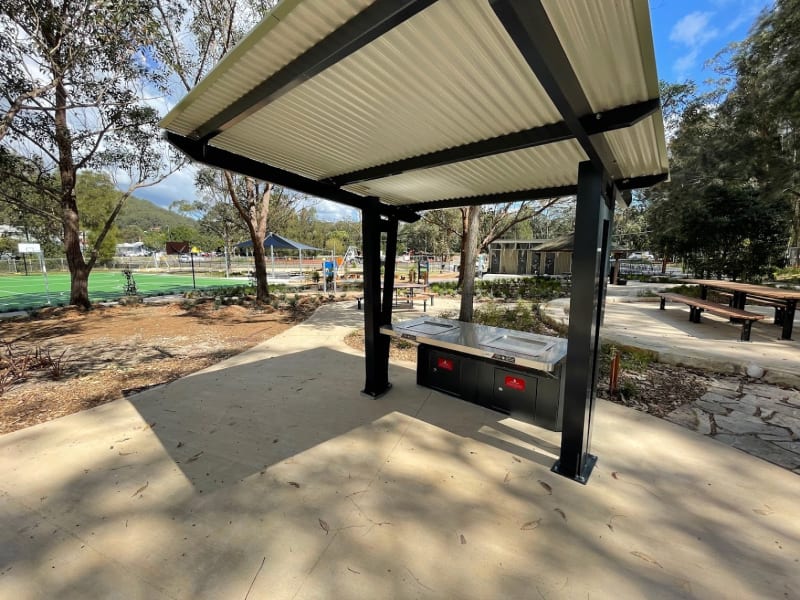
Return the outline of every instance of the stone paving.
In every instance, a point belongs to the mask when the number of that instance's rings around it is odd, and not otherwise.
[[[669,414],[666,419],[741,450],[790,470],[800,475],[800,391],[734,378],[719,377],[713,381],[704,395],[695,402],[682,406]]]

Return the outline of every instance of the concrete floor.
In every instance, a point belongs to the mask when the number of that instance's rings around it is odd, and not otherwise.
[[[417,386],[411,365],[391,366],[392,391],[378,401],[361,395],[363,360],[341,342],[346,331],[361,324],[362,315],[348,303],[325,306],[310,320],[245,353],[209,369],[136,396],[0,437],[0,597],[21,600],[37,598],[360,598],[800,598],[800,477],[679,426],[603,401],[597,406],[593,449],[600,462],[586,487],[549,472],[558,451],[559,435]]]

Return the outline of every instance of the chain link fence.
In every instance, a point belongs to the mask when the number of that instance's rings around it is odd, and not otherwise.
[[[224,256],[157,255],[137,257],[116,257],[112,260],[97,264],[95,270],[121,271],[127,269],[136,272],[193,273],[224,274],[226,270],[226,260]],[[19,258],[0,259],[0,275],[9,274],[40,274],[42,270],[38,256],[26,255]],[[276,275],[308,273],[321,268],[321,259],[313,258],[304,258],[302,263],[296,258],[275,258],[274,265]],[[230,275],[248,276],[252,271],[254,266],[253,257],[230,256]],[[66,258],[45,258],[45,267],[48,273],[69,272]],[[268,274],[272,274],[273,263],[268,256],[267,261]]]

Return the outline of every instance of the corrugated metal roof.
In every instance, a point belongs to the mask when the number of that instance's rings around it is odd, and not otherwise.
[[[562,121],[560,114],[486,0],[439,0],[213,137],[209,145],[318,181],[346,173]],[[658,97],[658,86],[646,0],[543,0],[543,6],[593,111],[604,111]],[[161,122],[167,130],[189,137],[222,111],[368,6],[371,0],[294,0],[282,3]],[[575,184],[578,162],[588,157],[574,140],[381,177],[342,188],[399,205]],[[620,173],[626,178],[666,173],[667,159],[660,110],[632,127],[601,134],[607,140]]]
[[[411,171],[403,174],[353,185],[345,188],[360,194],[379,197],[388,203],[397,205],[419,203],[442,199],[467,198],[474,196],[511,192],[534,188],[550,188],[568,185],[575,180],[575,166],[587,157],[575,140],[571,140],[547,146],[516,151],[429,169]]]

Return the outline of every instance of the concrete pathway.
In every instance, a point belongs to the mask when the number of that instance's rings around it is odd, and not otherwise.
[[[309,599],[314,598],[800,598],[800,477],[683,427],[613,404],[599,401],[595,415],[593,451],[600,457],[587,487],[551,473],[561,436],[415,385],[414,370],[398,363],[389,368],[394,388],[378,401],[361,395],[364,360],[341,342],[346,332],[361,324],[362,314],[346,303],[322,307],[310,320],[241,355],[160,388],[0,437],[0,599],[141,598]]]

